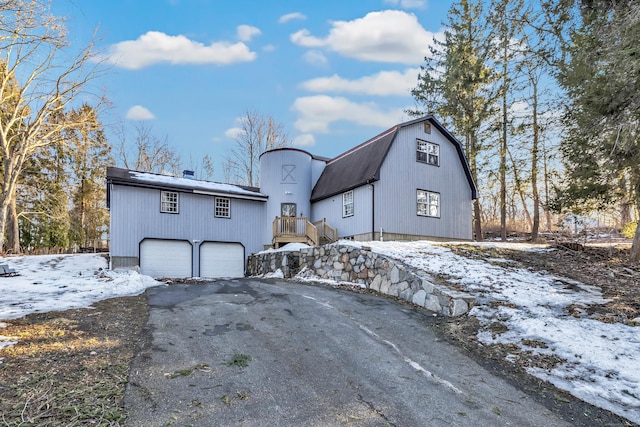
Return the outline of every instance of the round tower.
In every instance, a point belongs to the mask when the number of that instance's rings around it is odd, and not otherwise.
[[[260,158],[260,192],[269,196],[266,207],[268,226],[265,233],[265,242],[272,242],[272,223],[276,217],[310,217],[310,200],[312,188],[312,156],[305,151],[292,148],[282,148],[264,152]]]

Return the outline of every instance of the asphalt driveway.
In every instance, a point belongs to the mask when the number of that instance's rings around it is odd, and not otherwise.
[[[484,369],[453,346],[440,340],[432,329],[433,319],[429,313],[386,298],[321,287],[269,280],[240,279],[193,285],[176,285],[148,290],[150,316],[145,332],[147,341],[134,360],[125,398],[129,426],[480,426],[569,426],[528,396]]]

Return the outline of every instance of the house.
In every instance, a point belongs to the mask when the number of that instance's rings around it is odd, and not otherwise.
[[[284,148],[264,152],[260,158],[261,188],[254,188],[196,180],[188,176],[179,178],[110,167],[107,171],[107,200],[111,218],[111,268],[140,266],[142,272],[157,277],[242,277],[247,256],[270,246],[280,246],[289,242],[303,242],[314,245],[339,238],[362,240],[472,239],[472,200],[476,198],[476,188],[461,145],[432,115],[396,125],[396,126],[332,159],[316,156],[297,148]]]

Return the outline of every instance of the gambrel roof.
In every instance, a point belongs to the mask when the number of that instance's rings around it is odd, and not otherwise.
[[[428,121],[440,131],[455,147],[471,189],[473,199],[477,199],[477,190],[461,144],[452,134],[448,132],[434,116],[430,115],[421,118],[399,124],[385,131],[373,138],[328,161],[325,168],[312,191],[311,202],[318,201],[350,190],[375,181],[379,180],[381,167],[400,129],[421,122]]]

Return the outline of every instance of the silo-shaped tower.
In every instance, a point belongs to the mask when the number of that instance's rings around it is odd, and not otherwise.
[[[266,210],[266,216],[269,226],[265,229],[264,242],[271,244],[273,237],[273,229],[271,225],[276,218],[298,218],[277,222],[280,228],[284,225],[285,229],[279,228],[278,230],[288,232],[293,236],[304,232],[303,226],[307,223],[300,218],[310,218],[311,211],[310,204],[310,199],[312,188],[312,155],[302,150],[291,148],[282,148],[264,152],[260,158],[260,189],[261,193],[268,195]]]

